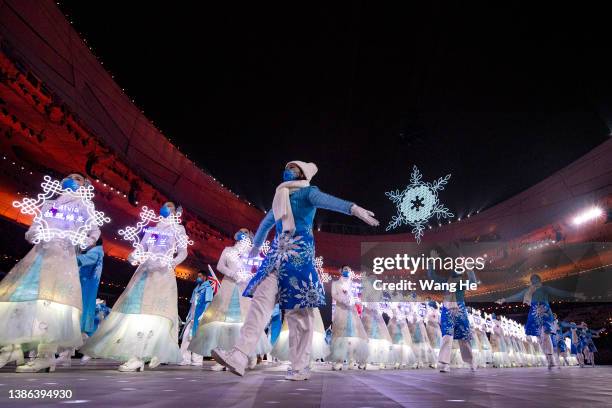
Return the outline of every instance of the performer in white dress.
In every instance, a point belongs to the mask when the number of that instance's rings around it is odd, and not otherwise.
[[[223,250],[217,265],[217,270],[224,275],[218,292],[202,317],[198,329],[189,346],[190,351],[207,357],[211,357],[211,351],[216,348],[231,349],[238,340],[242,326],[251,304],[251,299],[242,296],[245,286],[252,276],[247,266],[244,262],[252,246],[252,234],[247,228],[241,228],[234,236],[235,244]],[[257,356],[269,353],[272,348],[266,334],[262,331],[259,341],[253,354],[249,356],[249,367],[254,368],[257,362]],[[216,364],[210,368],[216,371],[224,369],[222,365]]]
[[[163,204],[158,217],[153,211],[143,207],[140,220],[136,227],[129,227],[118,232],[127,240],[132,241],[135,249],[127,259],[133,264],[140,264],[127,286],[114,305],[111,312],[81,350],[83,354],[98,358],[106,358],[126,362],[117,368],[123,372],[144,371],[144,362],[149,361],[149,368],[154,368],[163,363],[179,363],[181,358],[178,342],[178,301],[175,268],[187,258],[187,245],[192,245],[181,222],[181,208],[171,201]],[[155,226],[147,226],[151,222],[155,222]],[[138,237],[143,234],[142,240]]]
[[[328,359],[332,361],[334,370],[342,370],[344,362],[347,362],[349,369],[353,368],[356,364],[363,365],[367,362],[368,350],[368,337],[356,309],[352,288],[352,281],[349,268],[344,265],[341,270],[341,276],[339,280],[332,281],[331,294],[334,305],[332,321],[332,328],[331,351]]]
[[[22,213],[36,216],[25,236],[27,241],[35,245],[29,252],[8,274],[0,283],[0,368],[13,360],[18,364],[17,372],[55,371],[55,354],[59,348],[71,349],[82,345],[81,324],[82,298],[77,259],[77,248],[85,249],[94,245],[100,235],[99,226],[110,220],[95,210],[92,202],[93,188],[82,174],[74,173],[66,177],[61,183],[46,176],[42,185],[44,194],[39,194],[37,200],[27,198],[20,202],[15,202],[13,206],[21,208]],[[34,360],[24,364],[23,351],[36,350],[37,354]]]

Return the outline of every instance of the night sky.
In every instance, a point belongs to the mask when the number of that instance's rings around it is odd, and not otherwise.
[[[507,199],[569,164],[610,137],[607,122],[612,89],[611,43],[608,16],[603,10],[555,3],[543,10],[535,10],[532,3],[472,4],[465,2],[389,2],[359,1],[255,3],[247,7],[235,1],[197,7],[173,2],[61,1],[60,6],[118,83],[154,123],[187,155],[233,190],[263,209],[269,207],[285,163],[292,158],[316,162],[320,172],[312,182],[323,190],[355,202],[376,212],[383,225],[376,232],[382,232],[395,209],[383,192],[407,185],[413,164],[419,167],[428,181],[452,172],[448,189],[441,193],[440,200],[460,217]],[[319,211],[317,223],[360,224],[357,219]]]

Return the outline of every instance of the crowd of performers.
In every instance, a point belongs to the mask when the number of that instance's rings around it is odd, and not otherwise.
[[[532,306],[525,328],[516,322],[465,306],[463,291],[445,294],[442,304],[417,298],[401,299],[398,294],[388,293],[383,302],[361,302],[359,277],[347,267],[340,269],[341,277],[331,283],[332,325],[326,330],[318,308],[326,304],[322,279],[316,266],[312,223],[318,207],[355,216],[372,226],[379,225],[373,213],[347,201],[325,194],[309,183],[318,170],[315,164],[292,160],[284,169],[282,183],[278,185],[271,207],[254,235],[244,228],[234,234],[235,244],[223,250],[216,268],[224,277],[219,282],[213,270],[198,275],[188,315],[180,332],[175,268],[186,259],[190,241],[181,222],[182,208],[170,200],[156,213],[144,207],[137,225],[118,231],[135,248],[127,260],[136,267],[129,284],[110,310],[97,296],[104,256],[99,228],[107,221],[93,207],[93,187],[81,173],[70,174],[60,182],[48,180],[42,185],[46,194],[15,204],[25,213],[35,217],[25,236],[34,246],[0,283],[0,367],[15,362],[17,372],[54,371],[57,364],[68,364],[77,349],[82,355],[82,365],[95,357],[120,361],[119,372],[143,371],[146,363],[151,370],[161,364],[202,365],[204,357],[212,357],[216,363],[211,370],[228,370],[240,376],[266,358],[288,363],[287,380],[307,380],[314,361],[329,363],[333,369],[436,368],[443,372],[456,368],[576,365],[593,364],[596,350],[592,338],[600,334],[581,324],[558,322],[550,309],[548,295],[569,297],[574,295],[542,285],[536,274],[527,289],[500,302],[521,299]],[[438,281],[458,281],[460,274],[442,277],[430,269],[428,276]],[[270,229],[275,228],[275,236],[268,248],[262,247]],[[477,281],[472,271],[466,278]]]

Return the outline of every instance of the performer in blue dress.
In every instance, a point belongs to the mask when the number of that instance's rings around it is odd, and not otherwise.
[[[541,277],[534,273],[530,278],[531,285],[527,288],[509,297],[500,299],[496,302],[500,304],[522,300],[525,304],[530,305],[530,309],[527,322],[525,326],[525,334],[529,336],[535,336],[539,338],[540,343],[542,350],[546,356],[549,369],[556,365],[553,356],[553,349],[551,337],[554,318],[549,302],[549,296],[554,296],[566,298],[583,298],[582,294],[569,292],[551,287],[542,285]]]
[[[182,361],[179,365],[188,365],[201,366],[203,361],[203,356],[189,350],[188,347],[193,337],[196,334],[201,317],[213,300],[213,288],[205,273],[201,271],[197,274],[196,287],[194,288],[190,302],[191,306],[187,316],[181,339],[182,339],[181,348]]]
[[[313,334],[314,309],[325,305],[324,290],[314,265],[314,253],[313,221],[317,209],[321,208],[356,216],[371,226],[379,225],[373,213],[354,204],[321,192],[318,188],[310,185],[310,181],[317,171],[316,165],[299,161],[292,161],[286,165],[283,175],[283,182],[277,187],[272,207],[261,223],[255,237],[251,255],[255,256],[271,228],[276,226],[276,234],[270,250],[256,274],[246,287],[244,295],[253,298],[247,318],[241,330],[240,339],[230,352],[215,348],[212,354],[214,359],[238,375],[243,375],[247,362],[247,356],[253,352],[260,334],[267,324],[277,299],[280,308],[286,310],[285,314],[289,327],[289,347],[292,367],[285,378],[292,380],[306,380],[309,376],[310,353]]]
[[[477,368],[473,359],[471,343],[471,333],[468,315],[465,303],[465,297],[464,290],[459,288],[454,292],[448,291],[444,296],[443,305],[441,309],[441,324],[442,339],[438,359],[438,367],[441,372],[449,372],[453,340],[458,340],[462,361],[471,367],[472,372]],[[463,275],[453,271],[449,278],[444,278],[437,275],[432,268],[427,271],[428,278],[438,283],[454,283],[458,286],[459,281]],[[463,278],[471,283],[477,282],[474,272],[471,270],[467,272],[467,279]],[[431,258],[438,258],[438,252],[432,249],[431,254]]]

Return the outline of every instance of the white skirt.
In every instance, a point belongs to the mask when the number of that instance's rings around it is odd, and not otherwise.
[[[213,349],[217,348],[221,348],[225,350],[231,350],[235,345],[240,337],[240,333],[243,323],[238,322],[234,323],[217,321],[199,325],[197,335],[193,337],[188,348],[190,351],[203,356],[210,357]],[[264,332],[258,342],[254,354],[262,355],[269,353],[272,348],[270,342]]]
[[[331,345],[331,351],[327,359],[336,362],[354,362],[363,363],[367,362],[369,349],[368,348],[368,340],[357,337],[340,337],[338,338],[332,338]]]
[[[80,325],[81,311],[74,307],[46,300],[33,300],[18,302],[0,302],[0,346],[15,344],[21,344],[25,350],[35,349],[39,343],[49,344],[67,348],[74,348],[82,346],[82,339]]]
[[[177,363],[181,361],[181,355],[177,340],[177,333],[172,321],[162,316],[145,314],[126,314],[113,311],[101,324],[98,329],[80,350],[84,354],[94,357],[111,359],[123,362],[135,357],[148,361],[153,357],[157,357],[162,363]]]
[[[376,339],[370,338],[368,341],[368,362],[376,364],[385,364],[394,363],[390,359],[390,354],[391,344],[388,340],[384,339]]]
[[[324,326],[318,309],[316,309],[315,314],[311,352],[311,360],[325,360],[330,354],[330,347],[325,340],[326,336]],[[281,361],[290,361],[289,350],[289,330],[287,320],[284,320],[281,331],[275,344],[270,353],[274,357]]]

